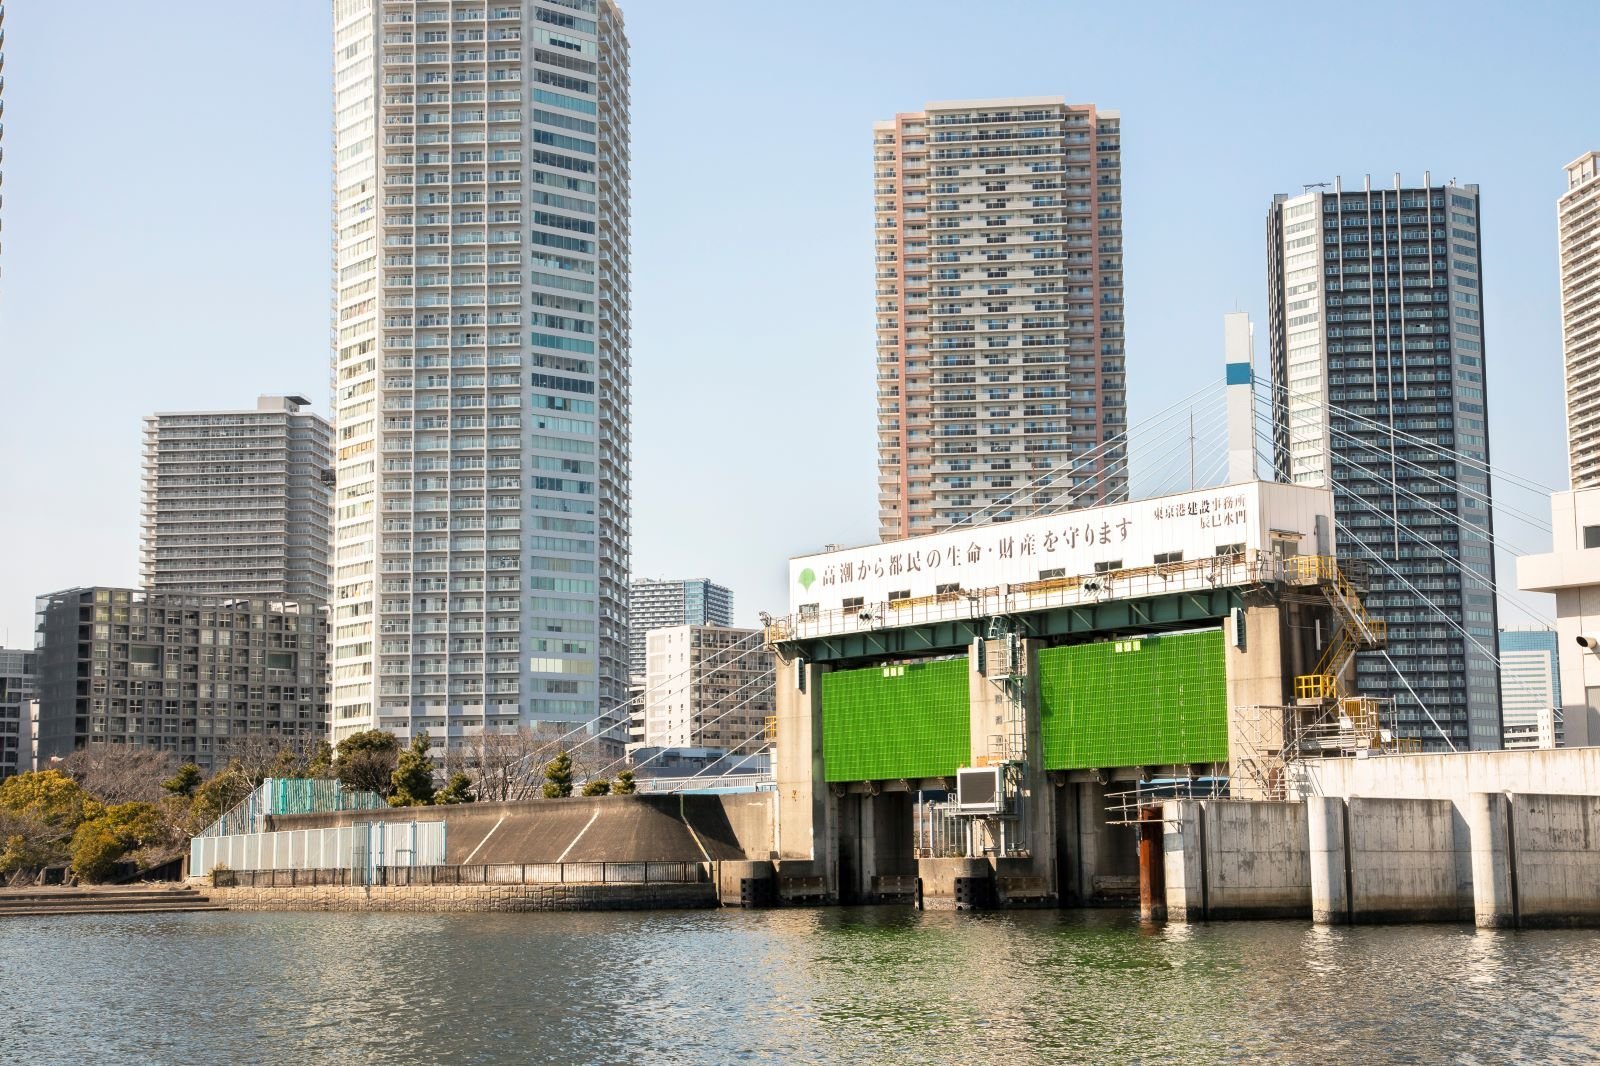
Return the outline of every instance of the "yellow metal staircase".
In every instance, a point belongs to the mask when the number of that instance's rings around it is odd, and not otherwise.
[[[1302,584],[1315,584],[1323,593],[1333,610],[1336,627],[1324,649],[1313,672],[1295,677],[1295,696],[1298,701],[1325,701],[1338,699],[1341,695],[1339,681],[1358,651],[1380,649],[1386,644],[1386,622],[1371,615],[1367,610],[1359,593],[1331,556],[1298,556],[1285,560],[1291,578]]]

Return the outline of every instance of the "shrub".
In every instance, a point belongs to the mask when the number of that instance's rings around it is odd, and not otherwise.
[[[564,751],[560,751],[545,768],[546,782],[543,787],[543,795],[549,799],[570,797],[573,789],[573,765],[570,755]]]

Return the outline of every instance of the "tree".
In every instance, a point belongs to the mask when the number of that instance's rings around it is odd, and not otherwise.
[[[246,798],[253,789],[245,775],[236,768],[230,766],[214,774],[197,789],[191,801],[182,827],[186,833],[193,834],[202,831]]]
[[[178,760],[173,754],[150,748],[94,743],[69,755],[59,764],[59,768],[67,773],[89,794],[108,804],[131,802],[157,802],[165,795],[160,784],[178,768]]]
[[[463,755],[475,770],[475,792],[480,802],[498,802],[528,800],[539,794],[544,767],[561,749],[562,731],[557,727],[542,724],[538,729],[521,728],[511,731],[502,731],[486,728],[473,742],[473,747]]]
[[[314,746],[311,755],[304,768],[304,776],[308,778],[326,779],[334,777],[334,754],[332,746],[325,740],[317,740]]]
[[[398,761],[399,745],[394,735],[386,731],[368,730],[351,734],[339,742],[336,749],[337,758],[336,771],[338,778],[347,788],[374,792],[385,796],[389,793],[392,775]]]
[[[96,817],[103,811],[103,805],[87,793],[83,787],[62,771],[53,769],[19,774],[0,782],[0,810],[34,818],[64,837],[69,837],[83,821]]]
[[[473,797],[470,791],[471,781],[467,773],[461,770],[456,770],[451,775],[444,789],[436,793],[434,799],[435,804],[447,805],[452,804],[469,803],[473,801]]]
[[[430,743],[426,731],[420,731],[413,738],[407,749],[400,753],[395,768],[391,773],[389,803],[393,806],[431,805],[434,801],[433,766],[429,755]]]
[[[603,778],[592,778],[583,785],[581,792],[582,796],[602,796],[610,794],[612,790],[612,782]]]
[[[611,794],[624,795],[637,793],[637,786],[634,774],[631,770],[621,770],[611,785]]]
[[[565,750],[558,752],[552,760],[546,765],[545,772],[546,781],[542,789],[544,797],[549,799],[571,797],[573,785],[573,769],[571,757]]]
[[[135,850],[164,842],[165,828],[159,809],[151,803],[131,802],[108,807],[100,815],[81,824],[74,833],[70,847],[74,872],[84,881],[100,881],[110,875],[121,860]]]
[[[203,782],[205,777],[195,763],[184,763],[172,777],[162,782],[162,788],[172,795],[187,798],[192,798]]]

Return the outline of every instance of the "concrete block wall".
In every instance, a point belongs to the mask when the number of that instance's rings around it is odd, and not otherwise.
[[[1354,923],[1471,920],[1473,913],[1470,846],[1463,833],[1458,841],[1456,812],[1450,800],[1353,798],[1348,801],[1347,837],[1348,913]]]
[[[1520,926],[1600,925],[1600,796],[1524,795],[1510,796],[1512,876],[1515,921]]]
[[[1305,804],[1242,800],[1176,800],[1165,803],[1164,862],[1168,916],[1174,921],[1307,917],[1311,914],[1311,868]]]

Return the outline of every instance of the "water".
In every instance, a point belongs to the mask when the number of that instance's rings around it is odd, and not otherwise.
[[[278,1063],[806,1063],[1219,1062],[1590,1062],[1600,1059],[1600,932],[1505,932],[1451,926],[1321,929],[1295,922],[1143,927],[1126,915],[1103,912],[1038,912],[976,915],[866,909],[502,915],[200,914],[0,920],[0,1062]]]

